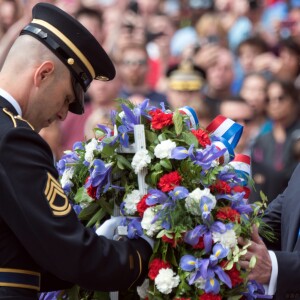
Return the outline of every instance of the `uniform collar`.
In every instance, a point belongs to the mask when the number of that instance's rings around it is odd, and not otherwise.
[[[19,104],[9,93],[4,90],[0,88],[0,96],[1,96],[9,102],[14,108],[18,114],[18,115],[22,116],[22,112],[21,108]]]

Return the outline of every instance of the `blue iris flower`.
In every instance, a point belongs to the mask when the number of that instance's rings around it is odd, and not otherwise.
[[[181,200],[185,198],[189,195],[189,193],[188,189],[185,189],[187,188],[180,186],[178,186],[173,189],[175,190],[170,191],[168,194],[172,199],[176,201],[177,200]]]
[[[129,239],[136,239],[142,236],[143,234],[143,230],[141,224],[141,218],[133,218],[128,224],[128,235],[127,235]]]
[[[62,156],[62,158],[57,162],[56,166],[60,176],[62,176],[66,169],[70,168],[71,166],[76,164],[79,160],[79,158],[76,152],[69,152]]]
[[[248,292],[243,293],[243,294],[247,300],[262,299],[271,299],[274,297],[269,295],[264,295],[265,293],[264,287],[260,284],[257,282],[253,280],[249,280],[247,284],[247,286]]]
[[[111,178],[112,166],[110,165],[106,165],[103,161],[99,159],[95,159],[93,163],[92,167],[90,170],[90,176],[86,184],[85,185],[86,188],[91,187],[89,186],[97,187],[96,193],[96,197],[99,198],[101,190],[103,187],[103,192],[106,192],[109,187],[111,182]]]
[[[221,282],[225,283],[229,288],[233,287],[229,276],[225,272],[218,264],[219,260],[225,258],[228,254],[228,249],[226,249],[220,244],[216,244],[213,248],[213,252],[208,259],[200,259],[195,257],[191,255],[186,255],[181,258],[180,263],[180,267],[185,271],[192,272],[189,281],[190,286],[194,282],[201,277],[206,280],[205,287],[205,293],[211,293],[218,294],[220,290],[220,283],[215,277],[216,274]]]
[[[209,226],[205,225],[202,224],[197,226],[193,229],[189,231],[187,231],[184,237],[184,241],[188,244],[195,246],[199,241],[200,237],[203,237],[204,246],[206,253],[210,253],[212,246],[212,232],[217,232],[222,233],[226,232],[226,225],[221,222],[217,221],[215,222]]]
[[[209,169],[213,166],[213,162],[217,159],[221,157],[226,151],[226,149],[219,150],[216,146],[212,144],[213,145],[207,145],[205,149],[199,150],[196,151],[195,158],[193,159],[195,163],[196,164],[201,166],[204,170],[208,170]]]
[[[163,204],[167,201],[168,197],[167,195],[159,190],[155,189],[150,189],[148,192],[149,195],[146,200],[146,204],[150,206],[158,204]]]
[[[129,146],[129,137],[128,132],[132,132],[132,129],[127,128],[125,125],[120,125],[118,128],[118,135],[120,143],[122,146],[128,148]]]
[[[189,158],[194,159],[194,155],[193,153],[194,147],[193,143],[189,148],[188,150],[184,147],[180,146],[175,148],[171,151],[171,158],[178,160],[182,160],[188,158],[186,157],[191,157]]]
[[[73,149],[72,147],[73,151],[80,150],[84,150],[84,146],[82,142],[78,141],[79,142],[75,142],[73,145]]]

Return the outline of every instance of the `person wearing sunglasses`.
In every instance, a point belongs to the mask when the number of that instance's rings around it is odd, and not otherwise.
[[[293,144],[295,141],[293,137],[293,133],[300,128],[300,123],[298,119],[299,115],[299,99],[298,92],[292,81],[285,81],[278,79],[272,79],[267,86],[267,104],[266,108],[268,116],[273,121],[272,130],[268,133],[258,137],[252,149],[252,171],[254,182],[254,189],[250,198],[252,202],[258,199],[260,191],[264,192],[270,201],[273,199],[286,188],[289,179],[298,162],[292,154]]]
[[[251,129],[252,121],[254,117],[254,110],[242,97],[238,96],[229,96],[225,98],[220,102],[220,114],[226,117],[243,126],[243,133],[235,149],[235,152],[238,153],[250,155],[251,139]]]

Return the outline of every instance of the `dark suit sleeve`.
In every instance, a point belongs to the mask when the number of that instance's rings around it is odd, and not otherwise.
[[[300,241],[299,236],[300,204],[299,200],[300,190],[300,166],[298,165],[293,174],[285,191],[269,204],[264,219],[271,227],[278,239],[275,243],[269,243],[266,241],[268,248],[274,250],[278,264],[278,275],[277,282],[276,299],[300,299]]]
[[[132,285],[141,284],[147,272],[147,266],[151,253],[151,247],[143,239],[126,241],[112,241],[98,236],[90,229],[84,227],[78,220],[60,186],[57,181],[58,174],[52,162],[52,155],[49,147],[36,132],[23,128],[17,128],[12,130],[4,137],[0,146],[0,186],[1,190],[0,215],[24,248],[23,255],[28,254],[42,270],[46,271],[65,281],[78,284],[88,289],[106,291],[127,289]]]
[[[263,220],[266,224],[270,226],[270,228],[274,234],[275,238],[275,240],[274,241],[270,241],[265,239],[264,241],[267,246],[269,250],[280,250],[281,244],[281,219],[282,207],[284,200],[284,194],[280,194],[276,199],[271,202],[266,210],[264,215]]]

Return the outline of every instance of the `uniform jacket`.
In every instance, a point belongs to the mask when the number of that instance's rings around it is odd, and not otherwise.
[[[269,249],[274,251],[278,262],[278,275],[276,295],[276,300],[293,299],[300,299],[300,238],[299,234],[300,222],[300,165],[298,165],[293,174],[285,191],[270,203],[265,213],[264,221],[266,221],[272,228],[277,238],[276,242],[272,243],[265,241]]]
[[[96,235],[92,230],[85,227],[80,223],[58,181],[58,174],[53,162],[53,157],[49,145],[32,129],[30,124],[16,116],[17,112],[9,102],[0,97],[0,246],[0,270],[15,269],[36,272],[41,274],[41,291],[56,290],[75,284],[79,285],[87,289],[104,291],[125,290],[131,286],[142,283],[147,271],[147,266],[151,253],[151,247],[143,239],[120,242],[112,241]],[[1,276],[0,279],[0,299],[4,299],[10,289],[5,287],[1,289]],[[13,294],[17,293],[23,289],[13,288]],[[8,299],[22,299],[19,295]]]

